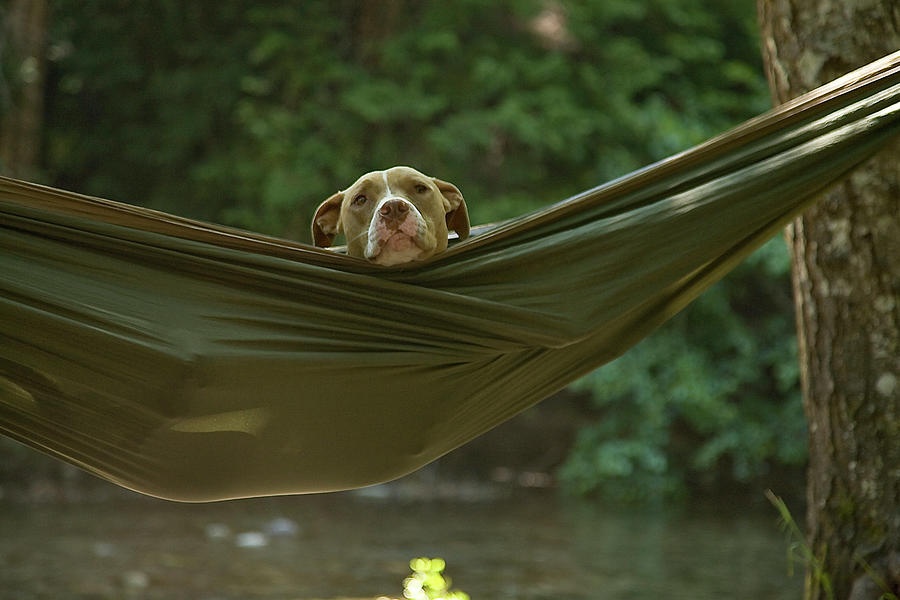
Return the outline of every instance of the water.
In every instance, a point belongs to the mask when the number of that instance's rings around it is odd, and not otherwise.
[[[400,597],[410,558],[421,556],[443,556],[454,585],[476,600],[521,599],[691,599],[794,599],[801,596],[800,574],[789,579],[786,569],[786,543],[777,526],[774,508],[750,511],[731,508],[620,512],[593,505],[564,502],[552,494],[534,493],[497,501],[461,502],[405,502],[346,494],[262,499],[200,505],[185,505],[147,499],[59,505],[0,505],[0,599],[113,599],[218,600]]]

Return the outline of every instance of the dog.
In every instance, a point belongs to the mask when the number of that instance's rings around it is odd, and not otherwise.
[[[457,186],[428,176],[410,167],[398,166],[386,170],[370,172],[362,176],[346,190],[337,192],[319,205],[312,220],[312,234],[316,246],[327,247],[332,245],[337,234],[342,233],[346,236],[347,253],[351,256],[364,259],[372,263],[387,266],[425,260],[445,250],[448,244],[448,232],[453,229],[462,240],[468,237],[470,225],[465,201]]]

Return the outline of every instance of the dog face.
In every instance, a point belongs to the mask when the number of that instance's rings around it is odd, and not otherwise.
[[[407,262],[424,260],[446,249],[449,230],[455,230],[461,239],[465,239],[470,231],[466,205],[461,193],[454,185],[425,175],[412,168],[403,166],[365,174],[346,190],[336,193],[321,204],[313,217],[312,230],[315,243],[319,247],[330,246],[338,233],[345,233],[348,254],[381,265],[394,265]]]

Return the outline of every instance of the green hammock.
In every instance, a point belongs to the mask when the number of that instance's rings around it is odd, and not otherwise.
[[[427,264],[385,269],[330,251],[8,179],[0,179],[0,432],[128,488],[159,497],[191,501],[349,489],[389,480],[413,471],[493,427],[619,355],[689,303],[803,210],[820,192],[870,156],[900,130],[900,53],[896,53],[686,152],[538,212],[480,231]]]

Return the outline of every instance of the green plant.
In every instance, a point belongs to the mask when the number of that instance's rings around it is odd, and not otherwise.
[[[450,589],[451,579],[443,574],[446,564],[442,558],[416,558],[410,561],[411,575],[404,580],[403,584],[404,588],[403,595],[407,600],[469,600],[469,596],[462,591]]]
[[[793,566],[795,561],[800,560],[808,569],[809,587],[816,589],[821,588],[829,600],[833,600],[834,594],[830,578],[824,567],[826,548],[822,548],[818,555],[806,542],[803,534],[783,500],[768,489],[765,493],[767,498],[775,507],[779,513],[782,527],[788,538],[788,562],[789,574],[793,575]],[[862,556],[856,556],[855,561],[865,572],[883,591],[878,600],[898,600],[897,596],[890,591],[885,581]]]
[[[814,588],[821,588],[829,600],[833,600],[834,595],[830,578],[823,568],[826,548],[822,548],[818,556],[806,542],[803,534],[783,500],[774,494],[771,490],[767,490],[765,494],[767,498],[779,512],[782,528],[786,533],[788,540],[788,564],[789,574],[793,576],[793,568],[795,561],[800,560],[808,569],[809,585]]]

